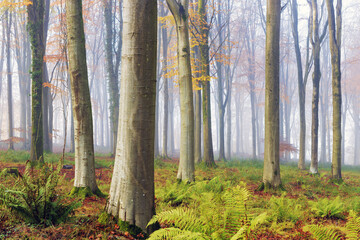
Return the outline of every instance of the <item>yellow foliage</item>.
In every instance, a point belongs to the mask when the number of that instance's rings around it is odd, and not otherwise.
[[[0,8],[13,8],[25,6],[33,4],[32,3],[32,1],[28,0],[21,1],[9,0],[4,0],[0,2]]]

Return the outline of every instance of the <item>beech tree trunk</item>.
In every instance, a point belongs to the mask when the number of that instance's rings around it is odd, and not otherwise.
[[[31,139],[30,160],[33,162],[43,162],[43,124],[42,107],[43,75],[43,60],[45,52],[44,49],[44,34],[43,30],[44,16],[44,0],[33,0],[31,5],[27,5],[28,20],[28,24],[27,28],[29,32],[32,54],[31,74],[32,84],[32,93],[31,91],[32,105],[31,123],[32,127],[31,134]]]
[[[191,69],[190,54],[189,31],[189,25],[188,21],[189,17],[188,12],[189,0],[183,0],[177,1],[175,0],[167,0],[167,3],[171,12],[175,19],[178,43],[177,55],[178,57],[179,79],[180,99],[181,125],[180,156],[179,168],[178,171],[177,178],[183,181],[190,182],[194,181],[194,112],[193,99],[192,80]]]
[[[280,51],[279,47],[280,33],[280,22],[281,10],[280,1],[276,0],[268,0],[267,3],[266,32],[266,41],[265,78],[266,82],[265,89],[265,144],[264,161],[263,182],[265,190],[269,188],[278,189],[281,185],[279,155],[279,78],[279,62],[280,60],[279,55]]]
[[[313,77],[313,87],[312,110],[312,117],[311,140],[311,157],[310,174],[318,174],[318,139],[319,119],[319,101],[320,83],[321,75],[320,60],[320,56],[321,44],[325,36],[326,32],[327,23],[325,24],[324,31],[320,37],[319,28],[318,9],[317,0],[312,0],[310,4],[311,10],[311,18],[312,22],[311,35],[311,41],[313,49],[314,66]]]
[[[86,60],[85,38],[82,14],[82,0],[66,0],[66,9],[67,33],[69,64],[69,74],[70,74],[72,106],[74,122],[75,154],[75,168],[74,193],[82,189],[91,190],[92,194],[100,192],[96,184],[93,133],[92,112]]]
[[[104,13],[106,33],[105,34],[105,47],[106,69],[109,84],[110,102],[110,119],[112,127],[113,146],[112,153],[115,154],[116,143],[117,137],[118,124],[119,98],[119,86],[118,88],[119,83],[116,72],[117,70],[114,65],[113,48],[114,48],[113,43],[113,13],[112,0],[106,0],[104,4]]]
[[[298,7],[297,0],[292,0],[292,12],[291,10],[292,18],[292,33],[294,40],[295,51],[297,63],[298,77],[298,84],[299,104],[300,126],[300,144],[299,155],[298,168],[304,171],[305,167],[306,139],[306,127],[305,108],[306,86],[311,66],[310,64],[309,47],[309,41],[310,27],[309,27],[307,39],[306,50],[305,68],[303,72],[303,70],[301,54],[300,49],[298,27]]]
[[[168,69],[168,63],[167,65],[168,57],[168,34],[167,27],[163,26],[161,30],[162,35],[162,39],[163,61],[163,82],[164,80],[163,89],[164,94],[163,111],[163,124],[162,139],[163,137],[162,146],[162,156],[166,158],[168,157],[168,119],[169,99],[168,84],[169,78],[167,75]],[[165,17],[165,13],[164,6],[161,6],[161,12],[163,17]]]
[[[8,9],[5,13],[6,29],[6,42],[7,48],[6,46],[7,64],[7,92],[8,114],[8,137],[9,142],[8,149],[10,150],[14,150],[13,135],[13,105],[12,100],[13,102],[12,93],[12,82],[11,61],[11,51],[10,53],[11,48],[10,45],[11,41],[11,37],[12,15],[10,11],[10,14]]]
[[[342,178],[341,173],[341,130],[341,106],[342,102],[341,87],[341,43],[342,21],[342,16],[341,12],[342,6],[342,0],[337,0],[336,13],[336,19],[335,16],[333,2],[333,0],[326,0],[327,10],[328,8],[329,34],[329,39],[331,55],[332,73],[332,86],[333,108],[333,140],[332,163],[332,178],[339,180],[343,179]]]
[[[121,82],[119,120],[117,149],[115,159],[114,171],[111,183],[107,212],[112,215],[137,226],[145,230],[148,222],[154,214],[154,151],[155,117],[156,72],[157,4],[157,0],[124,0],[123,5],[124,16],[123,43],[121,74]]]
[[[212,130],[211,125],[211,112],[210,89],[210,80],[209,47],[209,29],[207,17],[206,12],[206,0],[198,0],[198,9],[201,20],[200,21],[201,26],[200,29],[200,34],[203,38],[199,45],[200,50],[201,64],[201,74],[204,80],[206,80],[202,82],[202,100],[203,122],[203,142],[204,154],[203,159],[204,163],[208,166],[215,166],[214,156],[213,151]]]

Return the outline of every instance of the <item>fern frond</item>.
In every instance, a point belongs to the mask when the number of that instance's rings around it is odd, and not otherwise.
[[[207,235],[201,233],[188,231],[179,229],[180,228],[164,228],[166,229],[161,229],[156,231],[149,236],[148,240],[210,240],[210,238],[206,236]]]
[[[348,222],[347,220],[346,227],[346,238],[348,239],[355,240],[360,239],[360,216],[358,217],[355,212],[351,210],[349,213]]]
[[[229,240],[238,240],[245,239],[246,232],[248,231],[249,227],[248,225],[244,225],[244,226],[240,228],[240,230]]]
[[[239,185],[235,187],[228,190],[223,196],[225,208],[224,217],[224,228],[229,235],[228,236],[229,238],[238,231],[238,229],[247,224],[249,220],[248,219],[246,213],[246,203],[250,196],[249,190]]]
[[[320,200],[316,202],[309,202],[311,206],[311,211],[315,213],[317,217],[318,216],[324,218],[333,217],[342,218],[340,219],[344,218],[343,213],[345,211],[343,202],[342,201],[339,196],[336,199],[330,200],[326,198]]]
[[[191,209],[181,208],[177,208],[167,211],[161,212],[156,215],[149,221],[148,226],[153,224],[157,222],[168,223],[172,224],[182,230],[185,230],[197,232],[206,232],[207,228],[206,223],[199,218],[199,217],[195,212],[195,211]]]
[[[305,227],[307,227],[309,232],[311,233],[316,240],[336,240],[341,239],[341,236],[334,230],[326,227],[315,225],[309,225]]]

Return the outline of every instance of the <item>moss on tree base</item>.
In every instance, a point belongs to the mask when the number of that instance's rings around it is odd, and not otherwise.
[[[94,192],[88,187],[73,187],[69,195],[72,196],[77,196],[83,198],[89,197],[95,195],[99,197],[105,197],[105,195],[97,188],[98,189]]]
[[[103,225],[105,225],[109,224],[111,217],[111,215],[104,211],[104,212],[101,213],[98,218],[98,222]]]
[[[273,191],[286,191],[285,187],[281,184],[278,186],[273,186],[268,182],[264,183],[263,181],[256,190],[257,191],[262,191],[266,192]]]

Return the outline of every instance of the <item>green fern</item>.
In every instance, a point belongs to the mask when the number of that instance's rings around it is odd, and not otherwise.
[[[64,177],[60,177],[61,166],[60,165],[52,171],[52,166],[46,164],[39,168],[33,168],[28,162],[24,174],[19,174],[19,177],[14,179],[14,184],[11,189],[7,189],[2,193],[0,193],[0,204],[2,201],[5,206],[13,211],[26,222],[33,224],[43,224],[47,226],[59,223],[65,221],[73,210],[78,207],[82,203],[73,202],[69,205],[63,204],[61,196],[57,193],[56,189],[59,183],[61,183]]]
[[[302,208],[300,204],[298,204],[296,200],[292,199],[286,198],[286,194],[283,194],[280,198],[273,196],[271,198],[269,202],[269,208],[270,206],[269,213],[270,211],[269,220],[270,220],[277,223],[283,222],[290,221],[294,223],[300,219],[303,215]]]
[[[360,217],[357,216],[355,212],[351,210],[349,213],[348,220],[346,224],[346,238],[348,239],[355,240],[360,239]]]
[[[156,215],[152,218],[148,224],[148,226],[149,226],[157,222],[160,222],[170,224],[180,229],[188,231],[197,232],[206,232],[208,231],[206,222],[202,221],[202,219],[197,215],[195,211],[191,209],[181,208],[178,208],[163,212],[162,212]]]
[[[330,200],[326,198],[320,200],[316,202],[312,201],[309,202],[309,203],[311,207],[311,211],[315,213],[315,216],[325,218],[331,218],[331,217],[343,219],[344,215],[343,214],[345,210],[344,205],[340,197],[337,197],[336,199]]]
[[[336,240],[341,239],[341,236],[333,229],[331,229],[327,227],[315,225],[308,225],[304,227],[305,230],[310,232],[316,240]]]
[[[228,239],[234,234],[243,226],[249,224],[249,220],[246,211],[246,203],[250,197],[250,193],[247,189],[243,187],[238,185],[238,186],[232,188],[227,191],[223,196],[224,204],[225,208],[224,215],[224,222],[223,227],[225,231]]]
[[[188,231],[179,229],[180,228],[165,228],[157,231],[156,231],[149,236],[148,240],[197,240],[209,240],[211,239],[204,234],[202,233]]]
[[[191,186],[187,189],[187,196],[191,199],[193,206],[193,210],[186,207],[179,207],[175,209],[162,212],[153,217],[148,226],[157,222],[164,223],[171,226],[168,231],[164,229],[154,232],[150,239],[192,239],[195,235],[199,237],[193,239],[243,239],[250,231],[266,221],[266,214],[263,214],[252,220],[247,214],[246,203],[250,196],[249,191],[245,188],[243,184],[230,188],[224,191],[219,188],[214,191],[207,187],[207,183],[198,183]],[[218,186],[225,183],[215,180],[214,184]]]

